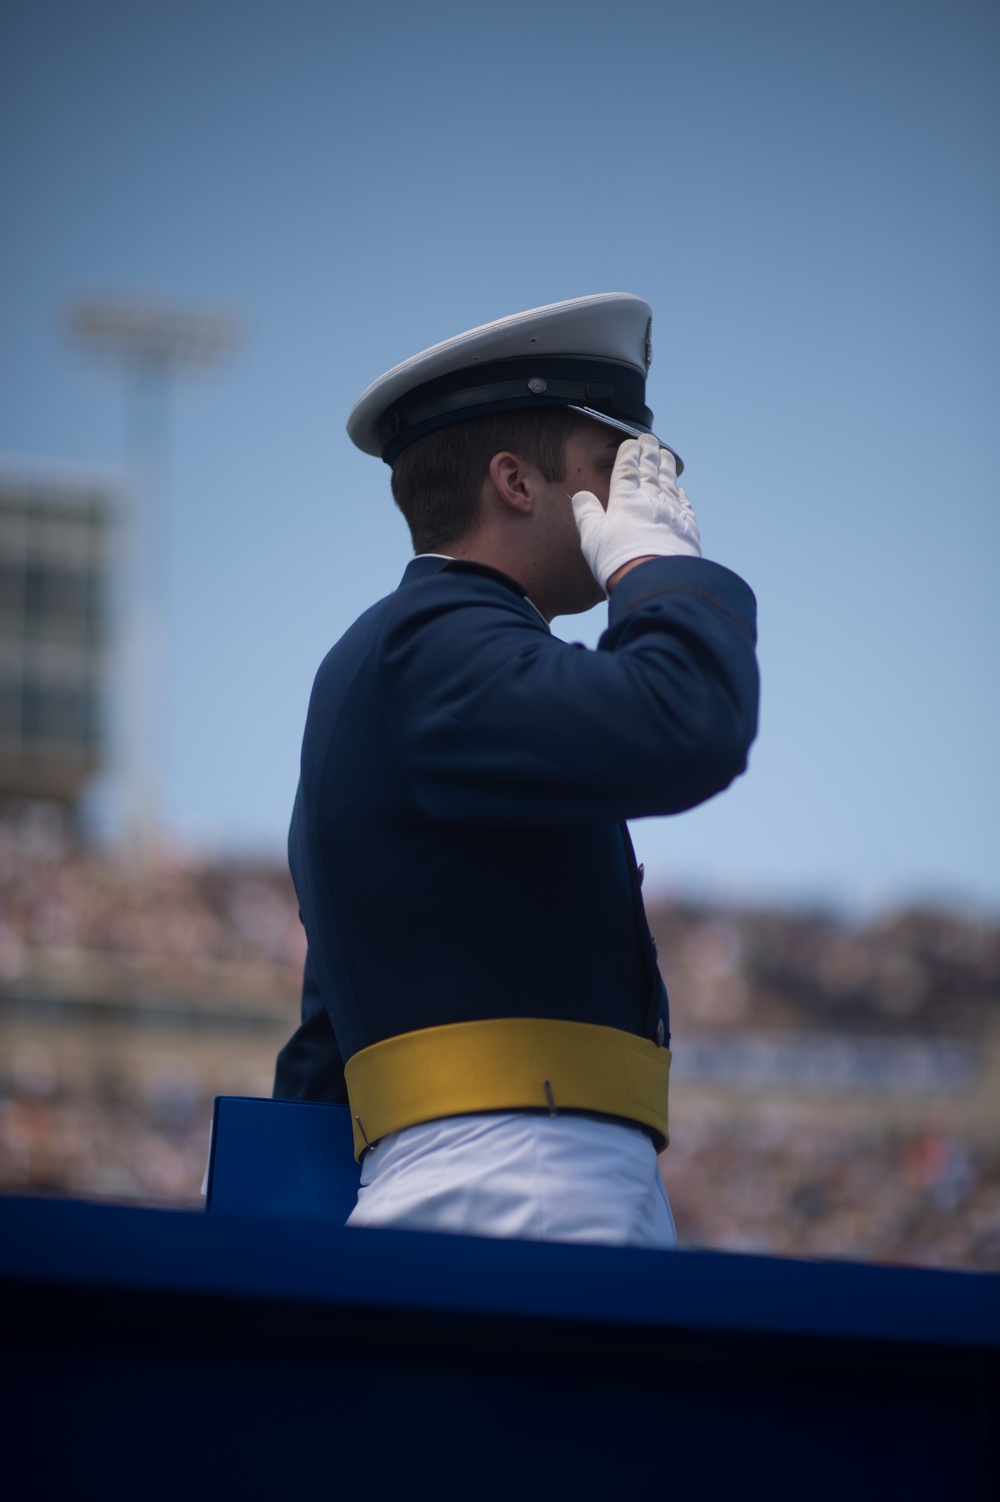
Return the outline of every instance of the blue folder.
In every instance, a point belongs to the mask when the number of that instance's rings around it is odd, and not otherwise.
[[[264,1215],[331,1222],[343,1226],[356,1202],[360,1179],[360,1166],[354,1161],[351,1119],[348,1106],[258,1098],[220,1096],[215,1098],[205,1208],[213,1214]]]

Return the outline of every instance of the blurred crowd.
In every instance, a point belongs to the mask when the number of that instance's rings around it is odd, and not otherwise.
[[[762,1104],[741,1111],[721,1110],[673,1126],[670,1148],[660,1161],[682,1244],[766,1254],[816,1258],[837,1257],[933,1267],[1000,1271],[1000,1142],[990,1148],[952,1135],[847,1122],[814,1114],[804,1119],[777,1105]]]
[[[180,1206],[202,1205],[201,1188],[206,1167],[212,1114],[212,1099],[193,1091],[159,1100],[154,1093],[39,1091],[20,1083],[0,1093],[0,1184],[6,1192],[45,1193]]]
[[[164,855],[153,861],[136,861],[80,842],[58,810],[46,804],[8,808],[0,818],[0,983],[10,983],[54,956],[86,955],[124,964],[137,959],[153,963],[180,992],[197,985],[199,976],[227,965],[255,966],[287,972],[284,987],[297,991],[306,947],[289,874],[279,861],[209,861]]]
[[[290,1031],[304,948],[294,895],[283,862],[166,858],[138,865],[81,843],[53,809],[25,806],[0,813],[0,1044],[0,1188],[8,1192],[57,1193],[166,1204],[199,1205],[214,1093],[269,1094],[273,1044],[266,1037],[237,1072],[222,1076],[202,1056],[222,971],[234,968],[247,993],[271,998],[278,1038]],[[941,1266],[1000,1269],[1000,1139],[911,1113],[910,1121],[767,1096],[691,1095],[684,1113],[674,1114],[671,1146],[661,1161],[683,1244],[802,1256],[837,1256]],[[686,1033],[856,1033],[903,1037],[996,1038],[1000,1022],[1000,923],[967,914],[913,910],[853,924],[835,916],[650,902],[650,917],[671,995],[676,1049]],[[184,996],[193,1065],[130,1072],[119,1067],[66,1075],[32,1018],[60,974],[69,977],[97,955],[105,968],[93,972],[126,994],[144,964],[157,964],[159,994]],[[170,1045],[176,1057],[183,1028],[175,1023]]]
[[[744,909],[705,909],[681,903],[653,903],[648,908],[671,998],[675,1021],[689,1020],[700,1027],[760,1026],[875,1031],[881,1035],[975,1032],[1000,1020],[1000,921],[977,915],[933,909],[889,912],[862,924],[833,914]]]

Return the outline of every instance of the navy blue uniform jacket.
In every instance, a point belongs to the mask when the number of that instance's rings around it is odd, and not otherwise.
[[[670,1035],[667,1004],[640,898],[638,874],[624,819],[684,811],[717,793],[743,770],[756,727],[755,600],[744,581],[715,563],[687,557],[653,559],[630,570],[612,594],[607,628],[596,651],[558,641],[517,583],[482,565],[419,556],[408,565],[399,589],[360,617],[323,661],[311,695],[289,843],[290,863],[308,943],[300,1027],[278,1057],[276,1096],[345,1103],[343,1061],[379,1040],[419,1028],[494,1017],[542,1017],[604,1024],[647,1037]]]

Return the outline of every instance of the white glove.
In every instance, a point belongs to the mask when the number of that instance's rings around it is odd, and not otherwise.
[[[608,580],[623,564],[645,556],[687,555],[701,557],[699,526],[683,489],[676,486],[676,457],[651,434],[620,444],[611,477],[609,502],[606,511],[594,494],[582,490],[571,497],[583,554],[597,582],[606,590]]]

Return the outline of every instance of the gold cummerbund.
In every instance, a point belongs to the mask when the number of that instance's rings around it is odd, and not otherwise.
[[[632,1121],[652,1131],[658,1151],[667,1145],[670,1050],[628,1032],[600,1025],[539,1018],[502,1018],[446,1025],[409,1032],[379,1042],[353,1055],[344,1067],[354,1131],[355,1158],[359,1160],[365,1148],[390,1133],[424,1122],[463,1114],[520,1110],[587,1111]]]

